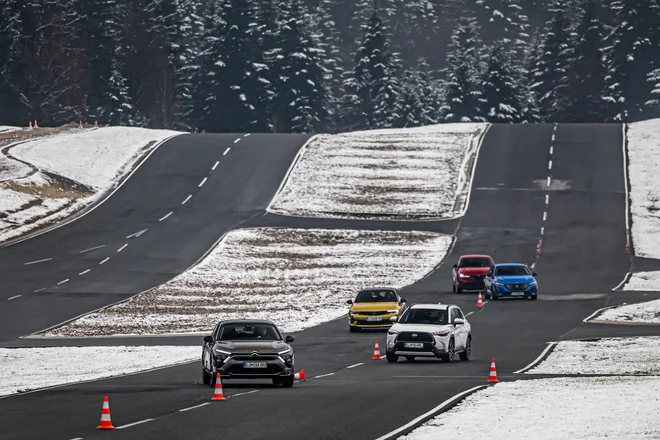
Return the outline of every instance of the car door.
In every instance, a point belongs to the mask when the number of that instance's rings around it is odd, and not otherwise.
[[[455,338],[456,350],[462,350],[465,348],[467,341],[467,331],[465,325],[455,325],[455,319],[458,318],[464,319],[464,318],[458,307],[452,307],[451,314],[451,324],[454,325],[454,332]]]
[[[462,340],[463,348],[465,348],[467,344],[467,340],[469,333],[467,322],[464,324],[457,327],[460,329]],[[456,307],[456,317],[462,319],[466,322],[466,319],[459,307]]]
[[[484,286],[485,290],[490,291],[492,291],[491,287],[492,287],[494,268],[495,267],[491,267],[484,280]]]

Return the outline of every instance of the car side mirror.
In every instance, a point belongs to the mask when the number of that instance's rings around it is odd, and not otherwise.
[[[392,322],[396,322],[398,321],[398,317],[397,316],[393,316],[392,318],[391,316],[389,320]]]
[[[533,271],[532,276],[536,277],[538,275],[535,271],[534,273]]]
[[[402,303],[406,303],[407,301],[407,299],[403,298],[401,298],[400,301]]]
[[[353,305],[353,301],[351,300],[347,300],[346,303],[347,304],[351,305],[352,303]]]
[[[204,342],[207,343],[213,343],[213,340],[212,336],[205,336],[204,338]]]
[[[454,263],[453,268],[457,268],[457,264],[455,264]]]
[[[462,325],[465,323],[464,319],[458,318],[457,317],[454,321],[454,324],[455,326]]]
[[[295,339],[294,337],[289,335],[290,336],[286,336],[285,341],[286,343],[290,343],[294,341]]]

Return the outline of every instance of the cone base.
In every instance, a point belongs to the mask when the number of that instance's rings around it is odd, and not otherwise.
[[[210,400],[213,401],[224,401],[227,399],[223,396],[215,396]]]
[[[499,380],[496,378],[491,378],[486,382],[489,383],[499,383]]]
[[[373,355],[372,360],[381,360],[383,359],[379,356],[374,356]]]
[[[117,429],[113,426],[111,425],[109,426],[100,426],[96,427],[96,430],[112,430]]]

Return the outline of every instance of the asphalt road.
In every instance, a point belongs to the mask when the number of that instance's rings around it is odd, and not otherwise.
[[[249,382],[223,385],[228,401],[187,409],[209,402],[213,390],[201,384],[200,366],[196,363],[125,377],[69,386],[0,400],[0,421],[4,438],[28,439],[49,437],[70,438],[179,438],[214,439],[220,437],[248,439],[274,438],[374,439],[401,426],[455,394],[487,381],[491,358],[496,359],[500,381],[522,378],[512,373],[533,361],[549,342],[565,338],[649,334],[658,334],[651,327],[587,325],[581,321],[598,308],[626,301],[647,299],[658,294],[612,292],[634,262],[623,250],[626,235],[621,126],[495,125],[489,130],[478,160],[469,209],[465,217],[455,222],[419,223],[420,229],[456,232],[457,243],[440,269],[402,292],[409,302],[449,302],[459,304],[470,320],[474,338],[473,357],[470,362],[402,361],[396,364],[371,360],[375,338],[384,344],[385,332],[349,333],[344,318],[295,334],[296,364],[312,379],[288,389]],[[540,301],[503,301],[476,308],[476,293],[451,294],[450,267],[460,254],[489,252],[496,260],[535,263],[541,291]],[[244,214],[245,225],[267,225],[270,217],[278,226],[323,227],[375,226],[371,223],[299,219]],[[132,425],[111,434],[93,430],[98,423],[103,395],[109,395],[114,426]],[[379,222],[378,228],[395,229],[408,227],[400,222]],[[168,338],[170,343],[191,343],[193,338]],[[39,426],[25,421],[33,414],[39,417]],[[536,245],[542,239],[541,256],[536,255]],[[153,343],[163,344],[163,337]]]

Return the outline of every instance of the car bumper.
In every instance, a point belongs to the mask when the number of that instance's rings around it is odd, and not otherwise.
[[[390,318],[398,316],[397,314],[377,315],[379,316],[369,315],[358,315],[360,314],[350,315],[349,313],[349,326],[357,328],[387,328],[391,327],[394,323],[390,321]],[[381,320],[373,320],[373,318],[378,318]]]
[[[482,277],[480,278],[472,277],[468,279],[457,279],[456,282],[457,288],[464,290],[479,290],[484,288],[484,278]]]
[[[536,297],[538,293],[538,290],[536,286],[527,289],[523,291],[516,291],[510,290],[501,286],[497,286],[495,292],[492,293],[498,298],[525,298]]]
[[[446,354],[449,341],[447,338],[434,338],[434,342],[423,342],[423,347],[406,347],[406,341],[400,341],[388,340],[386,349],[387,353],[399,356],[433,357],[440,357]]]
[[[267,361],[267,368],[243,368],[243,360],[231,360],[225,363],[216,360],[213,374],[220,373],[223,379],[227,379],[231,378],[238,379],[267,379],[290,376],[294,374],[294,368],[293,363],[288,364],[278,361]]]

